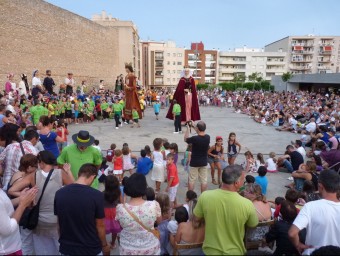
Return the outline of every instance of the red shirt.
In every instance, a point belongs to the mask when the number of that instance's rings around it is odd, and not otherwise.
[[[114,166],[114,170],[123,170],[123,157],[121,156],[119,157],[115,157],[115,159],[113,161]]]
[[[179,181],[177,169],[176,165],[173,163],[169,165],[167,165],[167,175],[168,183],[172,177],[173,178],[174,178],[171,184],[170,183],[170,187],[173,187],[179,184]]]

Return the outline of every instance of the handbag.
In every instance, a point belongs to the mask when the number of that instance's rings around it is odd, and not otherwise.
[[[125,209],[136,222],[146,230],[151,233],[159,240],[160,240],[160,233],[158,229],[151,229],[147,227],[139,220],[137,216],[128,209],[125,205],[125,203],[123,206]]]
[[[38,201],[36,205],[31,208],[30,209],[26,208],[21,220],[20,219],[20,223],[23,227],[24,229],[28,228],[27,229],[31,230],[35,229],[38,224],[39,214],[40,207],[40,203],[44,193],[45,189],[50,178],[54,170],[53,168],[49,173],[44,183],[43,189]]]

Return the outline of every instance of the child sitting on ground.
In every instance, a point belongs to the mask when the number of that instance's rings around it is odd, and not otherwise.
[[[266,192],[268,184],[268,180],[266,176],[267,172],[267,170],[265,166],[260,166],[258,170],[258,175],[255,179],[255,183],[259,184],[261,187],[263,196],[264,195],[266,195]]]
[[[264,166],[265,165],[265,161],[264,160],[263,155],[262,153],[258,153],[257,156],[257,158],[255,162],[255,165],[257,169],[257,171],[260,166]]]
[[[141,153],[141,157],[138,159],[136,172],[139,173],[144,174],[142,175],[147,175],[151,169],[153,164],[151,159],[146,157],[146,151],[143,149],[142,148],[140,155]]]
[[[274,152],[270,152],[269,154],[269,158],[266,161],[266,162],[265,166],[267,167],[267,171],[273,173],[278,172],[277,167],[277,159],[275,158],[276,154]]]

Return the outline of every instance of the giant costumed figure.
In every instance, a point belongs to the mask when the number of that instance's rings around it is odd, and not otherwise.
[[[181,122],[186,122],[191,120],[193,121],[200,120],[200,114],[197,94],[196,87],[194,79],[190,74],[190,70],[188,67],[184,67],[184,74],[181,78],[179,82],[173,97],[181,107]],[[169,109],[166,118],[173,120],[173,116],[172,112],[173,106],[172,102]]]

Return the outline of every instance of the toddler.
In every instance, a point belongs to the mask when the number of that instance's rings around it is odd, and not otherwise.
[[[122,150],[118,149],[116,149],[114,154],[113,161],[113,174],[117,177],[119,181],[121,181],[123,177],[123,157]]]

